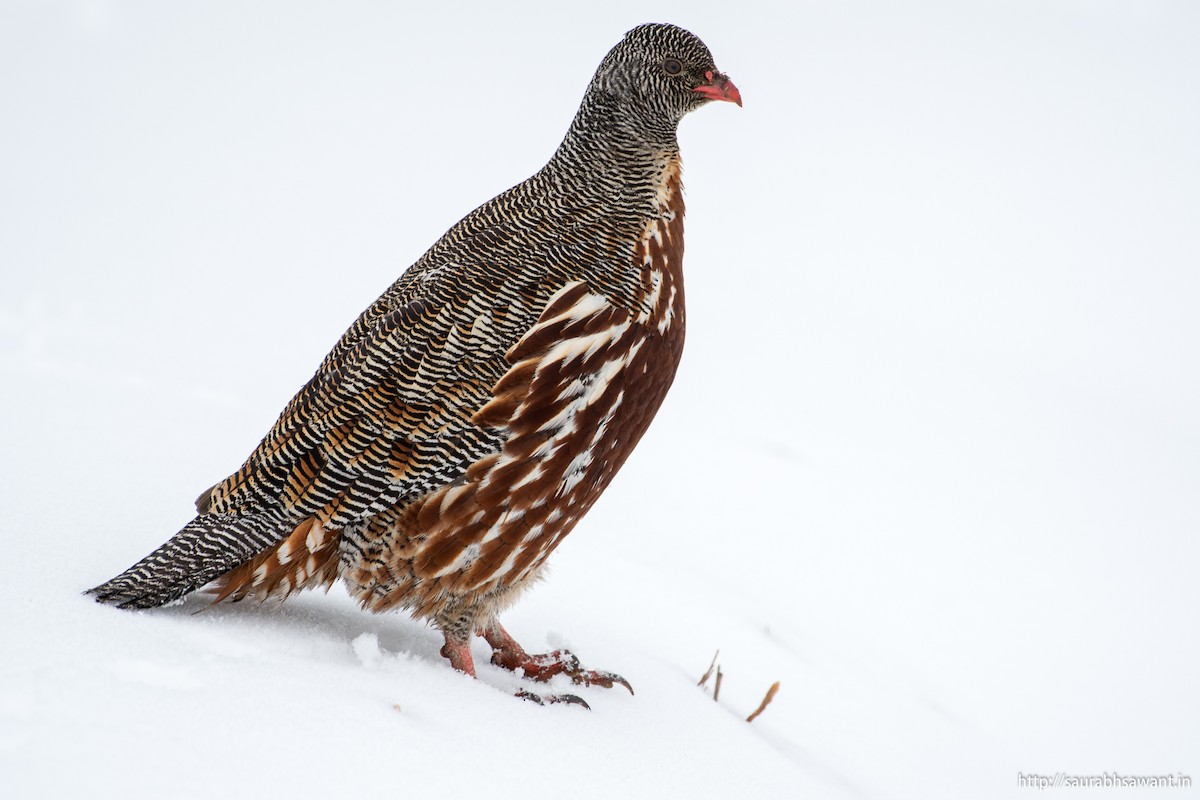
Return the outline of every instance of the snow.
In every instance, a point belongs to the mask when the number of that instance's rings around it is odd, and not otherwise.
[[[0,6],[0,483],[0,797],[449,796],[944,798],[1030,797],[1017,774],[1200,775],[1198,564],[1200,556],[1200,113],[1197,9],[1189,3],[752,3],[706,8],[679,0],[410,10],[404,4],[7,2]],[[489,665],[478,642],[479,681],[448,669],[436,631],[400,615],[368,615],[337,589],[270,606],[185,604],[148,612],[118,612],[79,595],[154,548],[187,521],[194,496],[236,468],[347,324],[458,217],[539,167],[556,145],[599,58],[628,27],[657,18],[681,23],[705,39],[746,100],[695,113],[681,127],[688,205],[688,347],[677,383],[653,428],[606,495],[555,554],[549,576],[503,618],[527,649],[572,648],[587,666],[621,673],[637,690],[578,688],[593,710],[518,702],[519,678]],[[724,678],[719,703],[695,685],[718,648]],[[1120,789],[1119,797],[1195,797],[1191,789]],[[781,691],[753,724],[743,721],[777,679]]]

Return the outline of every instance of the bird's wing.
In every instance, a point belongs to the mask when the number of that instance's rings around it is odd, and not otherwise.
[[[243,514],[274,510],[295,519],[314,516],[326,527],[338,527],[422,495],[461,476],[470,464],[501,447],[504,432],[473,424],[470,417],[490,399],[492,388],[508,368],[504,353],[537,316],[537,296],[549,294],[550,288],[524,287],[530,292],[514,295],[511,286],[499,287],[498,279],[476,274],[469,280],[440,280],[435,291],[411,292],[403,304],[382,297],[346,333],[311,380],[301,389],[242,468],[199,498],[200,511]]]

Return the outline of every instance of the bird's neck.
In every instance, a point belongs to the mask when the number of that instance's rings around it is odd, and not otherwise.
[[[607,193],[615,190],[626,196],[636,193],[638,188],[656,184],[666,168],[678,160],[679,148],[676,132],[678,120],[664,121],[621,102],[614,95],[603,92],[588,92],[562,143],[546,167],[547,171],[571,180],[594,186]]]

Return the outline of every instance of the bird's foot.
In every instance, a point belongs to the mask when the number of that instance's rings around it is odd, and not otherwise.
[[[633,694],[633,690],[629,682],[619,675],[611,672],[583,669],[579,659],[569,651],[557,650],[549,653],[530,655],[497,623],[483,633],[493,650],[491,664],[514,672],[520,670],[526,678],[538,682],[545,682],[560,674],[566,675],[577,685],[611,688],[615,685],[622,685]]]
[[[526,678],[538,682],[546,682],[555,676],[561,674],[566,675],[574,684],[586,686],[598,686],[611,689],[614,685],[622,685],[633,694],[632,686],[620,675],[607,671],[583,669],[579,659],[568,650],[557,650],[549,653],[532,655],[524,653],[515,658],[509,653],[498,651],[494,652],[491,660],[494,665],[513,671],[521,670]]]

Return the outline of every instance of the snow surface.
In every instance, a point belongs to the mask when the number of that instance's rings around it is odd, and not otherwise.
[[[1198,569],[1200,530],[1200,55],[1197,5],[1167,2],[710,4],[621,0],[589,5],[510,3],[412,11],[400,3],[48,3],[0,2],[0,538],[0,797],[541,797],[972,798],[1041,796],[1018,773],[1200,775]],[[746,108],[708,107],[683,122],[688,212],[689,345],[677,384],[649,435],[602,501],[553,558],[551,575],[504,618],[527,648],[571,647],[591,666],[621,672],[638,691],[583,689],[592,710],[525,704],[509,696],[520,680],[485,663],[476,682],[447,668],[436,631],[401,616],[364,614],[339,589],[274,605],[117,612],[79,595],[157,546],[189,518],[192,497],[236,468],[351,319],[464,212],[537,169],[557,144],[600,57],[630,26],[659,18],[701,34],[742,91]],[[1046,796],[1196,797],[1193,789],[1046,791]],[[718,704],[695,685],[717,647],[725,679]],[[776,679],[781,692],[753,725],[742,721]]]

